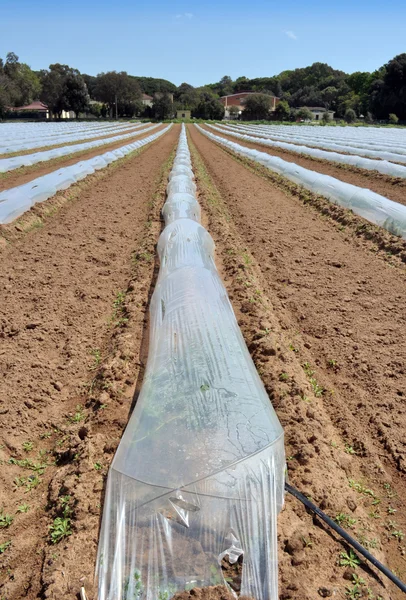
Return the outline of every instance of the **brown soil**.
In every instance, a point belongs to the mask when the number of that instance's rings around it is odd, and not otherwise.
[[[78,598],[79,587],[85,586],[89,600],[96,600],[93,578],[105,478],[110,463],[140,389],[148,348],[148,305],[158,269],[155,244],[161,228],[160,211],[179,127],[175,125],[170,132],[143,150],[104,169],[34,209],[15,223],[0,229],[0,410],[1,442],[0,507],[15,520],[0,532],[0,545],[12,541],[0,556],[0,594],[9,600]],[[285,430],[289,480],[331,516],[341,515],[342,524],[404,580],[406,575],[405,546],[398,532],[406,531],[405,486],[405,313],[405,268],[348,229],[339,231],[336,221],[249,168],[189,127],[203,221],[217,243],[216,263],[224,281],[249,349]],[[329,596],[344,600],[354,572],[337,564],[349,548],[290,496],[279,518],[280,600],[311,600]],[[377,570],[362,561],[355,572],[366,581],[361,591],[375,600],[400,600],[402,596]],[[175,600],[231,600],[226,587],[220,586],[176,594]],[[49,527],[68,503],[71,535],[52,545]],[[225,570],[237,585],[240,574]]]
[[[165,126],[163,125],[144,134],[139,135],[139,130],[135,130],[133,137],[86,151],[79,152],[74,154],[44,162],[38,163],[29,167],[22,167],[4,174],[0,178],[0,191],[24,184],[36,178],[60,168],[69,166],[82,160],[86,160],[104,153],[121,147],[130,143],[135,140],[141,140],[151,134],[156,133]]]
[[[405,544],[392,533],[406,530],[406,511],[402,500],[406,493],[405,397],[406,332],[405,269],[390,265],[348,233],[338,231],[335,223],[298,199],[282,192],[261,176],[243,168],[239,162],[190,126],[189,133],[213,182],[218,199],[214,200],[210,189],[199,197],[208,217],[208,228],[217,243],[217,265],[221,270],[246,340],[285,430],[290,481],[333,517],[341,513],[357,521],[346,527],[381,560],[406,579]],[[279,520],[281,598],[313,599],[328,593],[345,598],[346,570],[336,565],[341,551],[348,551],[337,537],[311,518],[296,500],[289,498]],[[361,574],[377,596],[401,600],[401,592],[366,566]],[[204,181],[200,173],[198,188],[204,191]]]
[[[55,149],[55,148],[68,146],[88,141],[94,141],[107,138],[116,135],[125,134],[130,132],[130,129],[124,128],[121,130],[116,132],[110,133],[105,133],[101,135],[90,140],[84,138],[77,140],[64,143],[51,144],[38,148],[29,149],[24,151],[19,151],[12,153],[4,154],[0,154],[0,158],[10,158],[16,156],[20,156],[27,155],[32,153],[39,152],[46,150]],[[142,124],[144,126],[134,131],[139,131],[148,126],[148,124]],[[131,127],[129,123],[129,128]]]
[[[340,165],[332,163],[326,160],[321,160],[305,156],[297,153],[270,148],[260,144],[253,143],[243,140],[206,128],[209,131],[244,146],[255,149],[280,158],[289,162],[293,162],[302,167],[328,175],[357,186],[370,189],[375,192],[394,201],[398,202],[402,204],[406,204],[406,180],[399,178],[387,176],[376,171],[369,171],[346,165]]]
[[[113,164],[79,184],[76,198],[61,203],[56,213],[46,218],[41,226],[14,238],[2,250],[0,273],[0,405],[1,441],[0,508],[15,519],[8,528],[0,529],[0,544],[12,542],[0,556],[0,596],[12,600],[23,598],[75,598],[80,587],[93,579],[103,482],[113,453],[127,421],[142,360],[139,355],[151,278],[154,272],[154,242],[159,232],[159,213],[156,224],[151,216],[151,202],[162,178],[162,165],[168,158],[177,140],[180,127],[174,126],[171,131],[136,155]],[[58,544],[49,544],[49,525],[64,512],[60,497],[69,495],[69,505],[74,517],[73,534]],[[33,461],[41,471],[35,471],[33,465],[9,464],[10,458]],[[25,504],[29,505],[28,512],[16,512]],[[131,307],[125,308],[131,297]]]

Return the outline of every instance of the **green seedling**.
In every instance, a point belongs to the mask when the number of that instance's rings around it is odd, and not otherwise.
[[[279,376],[279,380],[282,381],[287,381],[289,380],[289,376],[286,372],[282,372]]]
[[[76,404],[76,411],[73,416],[69,416],[68,419],[71,423],[77,423],[82,421],[86,418],[84,414],[84,409],[82,405],[78,404],[77,406]]]
[[[7,548],[11,546],[11,541],[7,541],[2,544],[0,544],[0,554],[3,554]]]
[[[335,369],[337,366],[337,361],[333,359],[329,359],[328,362],[328,366],[331,368]]]
[[[30,507],[28,504],[24,503],[21,505],[19,505],[16,512],[19,513],[27,513]]]
[[[21,459],[21,460],[11,457],[8,462],[10,464],[16,465],[23,468],[36,472],[40,475],[42,475],[49,464],[41,462],[37,463],[34,462],[30,459]]]
[[[22,447],[25,452],[30,452],[33,448],[33,442],[29,441],[25,441],[27,442],[23,442]]]
[[[50,533],[50,537],[53,544],[55,544],[59,542],[63,539],[71,535],[72,533],[70,525],[71,525],[71,518],[64,518],[58,517],[54,519],[53,524],[49,526]]]
[[[357,522],[357,520],[344,513],[340,513],[336,515],[335,520],[339,525],[341,525],[349,527],[354,527],[354,526]]]
[[[343,567],[357,568],[360,564],[360,561],[354,552],[350,549],[348,553],[342,552],[340,554],[340,558],[339,565]]]
[[[101,363],[102,359],[101,352],[99,348],[94,348],[96,349],[92,349],[90,353],[93,357],[93,362],[91,366],[89,368],[90,371],[93,371],[97,369]]]
[[[94,469],[98,471],[102,469],[103,468],[101,463],[97,462],[94,465]]]
[[[388,514],[393,515],[391,514],[395,514],[397,511],[397,510],[390,506],[388,506],[387,510]]]
[[[356,454],[356,452],[352,446],[348,444],[345,444],[344,452],[345,452],[352,455]]]
[[[14,519],[14,517],[8,514],[6,514],[2,511],[4,510],[2,508],[0,511],[0,528],[8,528],[12,523]]]
[[[39,435],[40,439],[49,439],[51,437],[52,433],[53,432],[45,432]]]

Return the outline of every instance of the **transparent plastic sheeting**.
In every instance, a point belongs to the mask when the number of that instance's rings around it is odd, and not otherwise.
[[[176,591],[224,583],[221,566],[223,556],[233,563],[243,554],[241,593],[259,600],[277,600],[277,515],[283,505],[285,468],[283,431],[249,354],[214,261],[214,241],[200,223],[200,214],[185,131],[183,126],[163,209],[166,226],[158,242],[160,269],[150,308],[150,341],[148,361],[141,393],[111,466],[107,482],[97,564],[99,600],[169,600]]]
[[[24,141],[32,140],[33,136],[39,139],[51,138],[60,135],[76,135],[81,131],[86,133],[92,131],[102,131],[112,129],[119,129],[135,123],[130,121],[124,122],[79,122],[75,121],[65,122],[47,122],[23,123],[3,123],[1,126],[2,133],[0,146],[3,146],[5,142],[10,143],[20,143]]]
[[[346,146],[349,152],[351,147],[384,150],[397,154],[406,154],[406,132],[401,129],[395,129],[364,127],[340,127],[336,126],[322,127],[315,125],[303,125],[299,126],[291,125],[255,125],[248,126],[230,122],[226,125],[241,128],[249,127],[252,128],[257,128],[268,134],[272,138],[298,141],[299,140],[307,144],[323,147],[321,142],[326,142],[330,145],[333,137],[334,144],[339,145],[342,151]]]
[[[391,233],[406,239],[406,206],[400,204],[390,200],[368,189],[349,184],[332,177],[307,169],[269,154],[245,147],[209,132],[196,124],[195,126],[205,135],[211,139],[239,154],[257,162],[277,173],[313,192],[322,195],[333,203],[350,210],[374,224],[383,227]]]
[[[9,158],[0,159],[0,173],[7,172],[25,166],[30,166],[42,162],[98,147],[109,144],[113,144],[122,140],[141,135],[159,126],[159,123],[143,129],[139,130],[139,126],[134,127],[129,133],[119,135],[87,142],[61,147],[45,151]]]
[[[254,135],[249,135],[239,130],[237,132],[234,128],[226,127],[219,127],[207,124],[210,128],[227,135],[262,145],[281,149],[300,154],[303,154],[312,157],[342,164],[348,164],[360,168],[371,170],[375,170],[381,173],[402,178],[406,178],[406,167],[389,162],[386,160],[375,160],[355,155],[340,154],[333,151],[327,151],[302,145],[297,145],[291,142],[275,141],[268,139],[263,139],[266,135],[254,130]],[[406,155],[401,157],[402,161],[406,163]]]
[[[23,185],[0,192],[0,224],[6,224],[13,221],[37,203],[42,202],[55,195],[58,191],[67,189],[73,184],[98,170],[123,157],[129,153],[153,141],[165,133],[171,126],[164,129],[143,139],[118,148],[87,160],[81,161],[71,166],[59,169],[48,174],[37,178]]]
[[[95,127],[79,128],[72,131],[60,130],[57,135],[53,134],[49,135],[41,136],[38,130],[33,130],[31,134],[28,138],[17,138],[4,144],[4,137],[0,138],[0,154],[6,154],[49,146],[54,146],[59,144],[68,143],[75,141],[92,139],[113,133],[131,129],[137,129],[143,125],[139,123],[135,124],[126,123],[106,128]],[[1,125],[0,131],[4,131]]]

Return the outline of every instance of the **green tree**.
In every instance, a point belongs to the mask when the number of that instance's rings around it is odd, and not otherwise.
[[[390,113],[388,119],[390,124],[397,124],[399,120],[399,119],[396,114],[392,113]]]
[[[62,110],[66,110],[65,107],[66,103],[63,97],[65,80],[69,74],[79,74],[79,71],[71,68],[67,65],[62,65],[58,63],[49,65],[49,69],[40,71],[40,77],[42,88],[40,98],[48,107],[51,112],[59,117],[61,116]]]
[[[102,102],[108,106],[110,112],[110,116],[113,117],[114,113],[119,114],[120,110],[120,105],[124,105],[129,102],[134,102],[141,99],[141,88],[136,78],[130,76],[125,72],[109,71],[111,72],[101,73],[97,75],[93,90],[94,99]]]
[[[66,77],[63,84],[61,104],[64,110],[73,111],[78,118],[80,112],[86,112],[89,107],[89,97],[86,85],[83,79],[80,75],[70,72]]]
[[[271,109],[273,104],[273,100],[272,96],[266,94],[258,93],[247,95],[244,103],[243,118],[246,120],[260,120],[269,119]]]
[[[325,124],[331,122],[331,116],[329,112],[327,111],[323,113],[322,119]]]
[[[276,107],[275,111],[275,115],[278,120],[283,121],[288,119],[290,115],[290,111],[289,104],[285,101],[280,101]]]
[[[299,119],[301,119],[305,121],[312,120],[313,120],[313,113],[306,107],[302,107],[296,111],[294,116]]]
[[[230,105],[228,109],[229,113],[232,118],[238,118],[239,112],[239,107],[234,105]]]
[[[161,94],[156,94],[155,99],[154,97],[153,107],[155,118],[161,120],[169,119],[173,117],[173,103],[170,96],[166,92]]]
[[[348,108],[345,112],[344,118],[347,123],[352,123],[356,121],[356,114],[354,110],[350,108]]]

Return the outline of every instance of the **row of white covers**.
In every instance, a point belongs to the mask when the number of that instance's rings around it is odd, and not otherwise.
[[[276,130],[271,126],[249,125],[237,124],[234,129],[250,132],[262,137],[284,141],[292,143],[301,143],[307,146],[313,147],[324,148],[328,150],[337,150],[341,152],[347,152],[351,154],[358,154],[380,160],[387,160],[404,163],[405,162],[406,152],[406,145],[394,145],[383,140],[378,143],[361,138],[358,142],[342,139],[335,135],[336,131],[336,127],[328,127],[330,134],[328,137],[305,135],[300,131],[293,133],[289,127],[283,126],[283,130]]]
[[[274,135],[311,138],[322,141],[322,140],[331,141],[333,138],[337,143],[362,147],[372,147],[383,148],[395,151],[399,148],[403,154],[406,147],[406,131],[403,129],[397,130],[385,128],[374,129],[367,127],[358,127],[320,126],[292,125],[288,123],[284,125],[256,125]],[[399,135],[392,135],[396,131],[400,132]],[[237,122],[229,122],[233,125]]]
[[[140,130],[140,125],[134,126],[129,133],[123,134],[82,143],[65,146],[39,152],[8,158],[0,159],[0,173],[7,172],[25,166],[30,166],[42,162],[51,160],[57,158],[109,144],[113,144],[119,141],[143,134],[159,126],[159,124],[157,124]]]
[[[52,122],[43,122],[41,123],[29,123],[25,124],[17,123],[14,124],[6,123],[1,124],[1,142],[0,146],[3,146],[5,142],[17,143],[26,141],[34,137],[40,139],[51,138],[58,135],[71,135],[85,131],[107,130],[119,126],[128,126],[131,122],[124,123],[122,122],[87,122],[83,123],[79,122],[66,123]]]
[[[52,146],[83,140],[87,140],[122,131],[126,129],[132,129],[140,127],[142,124],[138,123],[134,124],[128,124],[123,125],[118,124],[113,127],[103,128],[81,128],[72,132],[63,133],[44,137],[40,137],[36,135],[31,136],[26,139],[8,143],[0,145],[0,154],[7,154],[25,151],[37,148]]]
[[[352,211],[374,224],[382,227],[394,234],[406,239],[406,206],[392,201],[368,189],[355,186],[326,175],[305,168],[266,153],[251,149],[216,135],[195,124],[203,134],[237,153],[253,160],[265,166],[271,170],[306,188],[315,193],[322,195],[332,202]]]
[[[168,196],[163,211],[166,226],[158,241],[160,269],[150,308],[151,323],[148,362],[139,398],[111,466],[106,489],[97,565],[99,600],[169,600],[176,591],[225,583],[221,567],[223,556],[232,564],[243,557],[241,594],[260,600],[277,600],[278,565],[277,560],[277,516],[284,499],[285,462],[283,431],[246,347],[226,291],[215,266],[213,240],[200,223],[200,212],[184,127],[167,189]]]
[[[117,149],[100,155],[87,160],[78,162],[71,166],[60,169],[35,179],[25,184],[0,192],[0,224],[10,223],[37,203],[47,200],[61,190],[67,189],[74,183],[115,161],[125,156],[132,151],[149,143],[164,134],[172,126],[171,125],[142,140],[136,141]]]
[[[406,178],[406,167],[389,162],[385,160],[377,160],[366,158],[352,154],[342,154],[332,151],[327,151],[302,145],[297,145],[292,142],[275,141],[271,140],[267,134],[262,134],[254,128],[237,128],[223,127],[208,125],[210,127],[224,134],[251,142],[270,147],[279,148],[295,153],[309,156],[315,158],[349,165],[368,170],[375,170],[381,173],[402,178]],[[402,157],[402,162],[406,162],[406,155]],[[248,131],[254,135],[248,135]]]

